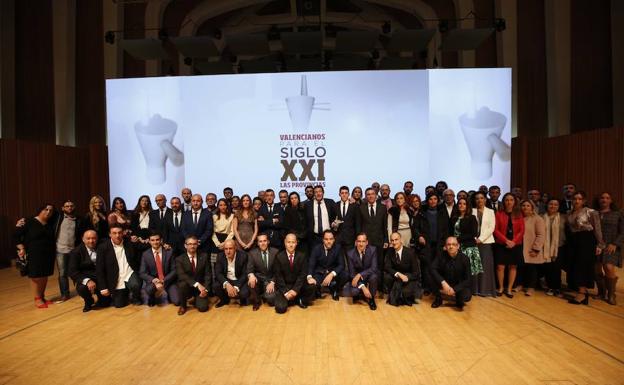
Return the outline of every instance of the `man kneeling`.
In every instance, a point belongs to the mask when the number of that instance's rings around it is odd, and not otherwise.
[[[405,304],[410,306],[415,303],[416,299],[420,299],[422,295],[422,290],[420,284],[420,279],[421,275],[419,261],[415,253],[412,249],[403,246],[401,235],[397,232],[393,232],[390,237],[391,246],[385,259],[385,285],[389,292],[388,301],[389,305],[398,306]]]
[[[471,300],[471,276],[470,263],[468,257],[459,251],[459,244],[456,237],[447,237],[443,252],[434,260],[431,273],[433,278],[439,289],[436,293],[436,297],[431,306],[435,309],[443,304],[442,294],[455,298],[455,305],[459,310],[463,310],[464,304]]]
[[[235,241],[233,240],[226,240],[223,244],[223,252],[218,254],[215,269],[215,283],[213,287],[214,292],[219,298],[219,303],[215,306],[219,308],[229,303],[231,299],[239,299],[241,307],[247,305],[249,290],[247,285],[248,281],[246,273],[247,263],[247,254],[243,251],[237,251]]]
[[[275,309],[277,313],[285,313],[289,305],[296,304],[302,308],[306,308],[312,302],[314,295],[315,287],[306,282],[306,277],[308,269],[308,264],[304,255],[301,251],[296,251],[297,239],[295,234],[289,233],[285,239],[285,250],[278,253],[273,267],[276,290],[275,301]]]

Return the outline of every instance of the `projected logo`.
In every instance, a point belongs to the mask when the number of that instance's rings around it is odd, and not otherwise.
[[[178,126],[176,122],[172,120],[163,118],[158,114],[153,114],[145,125],[141,120],[134,124],[136,136],[141,148],[146,164],[146,178],[153,185],[162,184],[166,181],[166,162],[168,158],[174,166],[181,166],[184,162],[184,154],[177,148],[173,144],[173,139],[177,131]]]
[[[327,152],[325,144],[326,138],[326,133],[307,133],[310,123],[311,116],[313,110],[319,110],[330,111],[328,107],[323,108],[322,105],[328,106],[330,103],[315,103],[315,97],[308,95],[308,88],[306,75],[301,75],[300,88],[300,94],[285,98],[293,130],[298,134],[280,134],[280,162],[284,170],[280,180],[280,188],[302,188],[310,184],[319,184],[324,186],[326,182],[325,177],[325,165]]]
[[[471,175],[479,180],[488,179],[492,176],[492,163],[495,152],[502,162],[509,162],[511,157],[511,147],[500,138],[507,121],[506,116],[498,112],[493,111],[486,107],[482,107],[473,113],[465,113],[459,117],[460,125],[468,148],[471,156]]]

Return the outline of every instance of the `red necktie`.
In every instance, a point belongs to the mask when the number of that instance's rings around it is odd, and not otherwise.
[[[193,273],[195,273],[196,270],[195,259],[192,255],[191,258],[191,264]]]
[[[291,254],[289,256],[289,262],[290,268],[292,271],[294,264],[294,256],[295,255]]]
[[[164,282],[164,274],[162,265],[162,261],[160,257],[160,255],[158,251],[157,251],[154,253],[156,265],[159,280]]]

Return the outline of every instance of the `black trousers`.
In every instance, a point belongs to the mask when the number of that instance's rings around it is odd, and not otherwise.
[[[193,297],[195,298],[195,306],[199,312],[206,312],[209,307],[209,297],[200,297],[200,292],[196,287],[190,286],[187,282],[183,281],[178,281],[178,290],[180,298],[180,306],[186,308],[187,300]]]
[[[525,263],[522,270],[524,271],[523,276],[524,274],[524,288],[530,288],[535,289],[537,285],[538,273],[538,269],[540,269],[542,265],[541,264],[537,264]]]
[[[76,286],[76,290],[78,294],[84,301],[86,305],[93,305],[94,303],[92,295],[87,286],[81,283],[82,282],[77,282]],[[96,280],[92,280],[96,285],[95,293],[98,299],[98,306],[105,307],[110,306],[110,297],[106,297],[101,295],[100,291],[97,285],[97,281]]]
[[[336,291],[340,294],[344,286],[348,280],[347,272],[343,271],[334,276],[329,286],[330,293]],[[322,282],[327,274],[331,272],[328,271],[323,273],[319,272],[313,274],[313,278],[316,280],[316,290],[320,293],[322,289]]]
[[[128,281],[125,282],[125,289],[116,289],[112,291],[112,297],[113,305],[117,308],[126,307],[129,303],[129,298],[131,295],[133,302],[141,303],[141,289],[143,281],[141,280],[136,272],[133,272]]]
[[[435,284],[433,278],[431,274],[431,268],[436,252],[434,248],[427,246],[418,251],[418,256],[420,264],[421,272],[422,284],[422,288],[431,292],[435,289]]]
[[[385,286],[384,276],[385,260],[385,256],[387,249],[383,249],[383,244],[375,244],[374,247],[376,248],[377,252],[378,271],[377,276],[377,290],[382,293],[387,293],[387,289]]]
[[[407,301],[413,302],[417,298],[421,298],[422,292],[419,281],[412,281],[404,282],[399,278],[386,274],[385,281],[385,285],[388,290],[388,297],[387,302],[395,307],[405,303]]]
[[[549,263],[545,263],[543,266],[547,284],[548,288],[552,290],[561,290],[561,279],[562,263],[563,257],[562,252],[563,246],[559,250],[559,254],[557,258]]]
[[[470,301],[472,296],[471,290],[468,288],[458,290],[454,288],[455,292],[455,302],[457,306],[461,306],[465,305],[465,303]],[[438,301],[442,301],[442,293],[438,290],[436,293],[436,300]]]
[[[257,281],[254,288],[249,287],[249,299],[251,303],[256,304],[260,304],[262,297],[270,306],[274,306],[275,300],[275,296],[276,292],[268,293],[266,292],[266,288],[269,283],[268,280],[257,277]]]
[[[314,298],[315,291],[315,287],[305,282],[302,287],[300,291],[295,298],[289,301],[283,296],[288,290],[284,288],[277,289],[275,297],[275,309],[277,313],[285,313],[288,307],[294,305],[300,298],[304,305],[308,305],[311,304]]]
[[[249,289],[247,285],[246,277],[244,280],[232,280],[228,279],[227,282],[234,286],[237,286],[239,289],[238,296],[234,297],[240,300],[242,304],[246,304],[249,296]],[[229,303],[230,299],[226,289],[224,289],[222,284],[216,281],[213,286],[213,290],[215,294],[219,298],[222,303]]]

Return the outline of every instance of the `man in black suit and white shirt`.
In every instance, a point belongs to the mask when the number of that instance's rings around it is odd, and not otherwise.
[[[198,194],[194,194],[191,199],[191,210],[184,213],[182,217],[181,231],[182,235],[185,239],[192,235],[197,237],[199,241],[199,250],[207,252],[210,250],[211,240],[213,232],[213,214],[208,210],[202,208],[203,198]]]
[[[96,263],[97,255],[96,251],[97,239],[97,233],[91,229],[84,232],[82,239],[82,244],[75,248],[69,253],[68,264],[68,274],[75,283],[77,293],[83,298],[84,302],[83,312],[89,312],[95,303],[93,299],[94,293],[98,299],[96,307],[105,307],[110,304],[109,297],[105,297],[101,294],[97,283],[96,270]]]
[[[231,299],[239,299],[241,307],[247,305],[249,290],[247,284],[247,265],[248,259],[247,255],[244,251],[236,249],[236,242],[231,239],[223,242],[223,252],[218,253],[215,269],[215,282],[213,287],[213,291],[220,300],[216,307],[219,308],[229,303]]]
[[[385,250],[388,246],[387,213],[386,207],[377,201],[377,196],[374,189],[371,187],[366,189],[365,195],[366,201],[361,203],[359,209],[359,214],[356,218],[356,233],[365,233],[368,240],[368,244],[374,246],[377,251],[378,275],[378,289],[382,294],[384,291],[383,271],[384,267],[384,254]]]
[[[455,192],[451,189],[445,189],[443,193],[443,203],[440,204],[438,214],[438,243],[443,246],[445,238],[454,233],[454,231],[451,218],[459,216],[458,208],[455,203]]]
[[[145,291],[148,297],[148,306],[155,306],[157,299],[164,300],[165,296],[168,302],[178,305],[179,299],[176,281],[177,278],[174,258],[171,250],[165,249],[162,244],[162,235],[155,231],[150,234],[149,241],[151,247],[143,252],[141,259],[140,272],[139,274],[145,284]]]
[[[386,286],[389,290],[388,303],[394,306],[414,304],[416,299],[420,299],[422,295],[422,291],[420,283],[421,275],[419,261],[412,249],[404,247],[401,236],[398,232],[393,232],[390,237],[390,241],[392,248],[388,248],[388,254],[385,260]]]
[[[500,187],[495,185],[493,185],[489,187],[488,194],[489,198],[486,203],[486,207],[490,208],[496,212],[502,210],[502,202],[498,201],[501,194]]]
[[[123,236],[123,228],[117,224],[112,224],[109,229],[110,241],[105,241],[101,243],[97,249],[96,269],[97,281],[101,294],[106,297],[112,296],[113,305],[118,308],[127,306],[130,298],[133,304],[138,305],[142,303],[140,294],[142,283],[138,273],[140,265],[139,258],[136,257],[134,249],[130,242],[125,242]]]
[[[186,187],[181,190],[181,194],[183,201],[182,211],[190,211],[192,206],[191,202],[192,196],[193,195],[191,189],[190,189]]]
[[[338,202],[336,207],[338,223],[336,223],[336,241],[345,252],[354,247],[356,228],[356,217],[359,213],[358,207],[355,203],[350,203],[350,192],[348,186],[342,186],[339,190],[340,201]]]
[[[297,239],[295,234],[290,233],[285,236],[285,250],[281,251],[277,254],[273,269],[274,280],[276,284],[275,309],[277,313],[285,313],[288,307],[296,303],[300,308],[306,308],[313,300],[315,287],[306,282],[306,276],[308,269],[307,261],[304,254],[300,251],[296,251]]]
[[[182,315],[186,313],[187,309],[187,300],[194,296],[195,306],[199,312],[208,312],[209,302],[208,290],[212,282],[212,271],[210,261],[207,254],[198,252],[199,243],[197,237],[190,236],[184,240],[186,252],[180,255],[176,258],[176,271],[178,280],[177,284],[180,298],[180,306],[178,310],[178,315]]]
[[[259,310],[263,298],[270,306],[274,306],[275,294],[275,283],[273,277],[273,265],[277,254],[279,250],[269,245],[269,240],[266,234],[262,233],[257,236],[257,246],[249,251],[247,267],[248,285],[250,289],[250,299],[253,305],[253,311]]]
[[[164,194],[157,194],[155,197],[157,208],[153,210],[149,213],[149,231],[156,231],[162,234],[164,231],[165,219],[167,214],[170,210],[166,205],[167,201]]]
[[[274,203],[275,194],[272,189],[267,189],[265,192],[265,203],[260,207],[259,216],[262,220],[258,220],[259,231],[268,234],[270,245],[277,248],[283,248],[282,225],[284,216],[284,212],[279,204]]]
[[[312,201],[305,203],[306,212],[308,235],[308,242],[310,250],[314,249],[314,247],[322,243],[323,234],[325,230],[331,229],[331,226],[336,217],[336,206],[334,201],[324,197],[324,188],[320,185],[314,186],[314,198]]]
[[[164,229],[163,233],[164,241],[164,247],[167,249],[171,249],[174,259],[185,251],[184,246],[184,238],[181,231],[182,218],[183,214],[180,197],[173,197],[170,201],[171,209],[167,211],[164,221]]]

